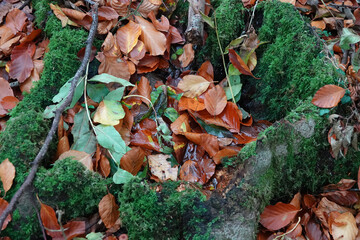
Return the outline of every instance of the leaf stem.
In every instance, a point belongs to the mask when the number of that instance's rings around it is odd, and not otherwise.
[[[217,40],[221,54],[222,58],[223,65],[227,80],[230,90],[233,102],[236,104],[236,103],[233,92],[230,80],[227,69],[224,56],[224,53],[222,49],[221,43],[219,37],[217,25],[216,14],[216,12],[214,12],[214,15],[215,31],[217,39]]]

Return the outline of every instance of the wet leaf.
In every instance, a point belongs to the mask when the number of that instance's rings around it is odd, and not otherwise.
[[[206,110],[212,115],[214,116],[218,115],[223,111],[227,104],[227,98],[224,90],[220,85],[216,85],[215,87],[209,90],[205,93],[205,98],[204,102]]]
[[[216,164],[220,164],[222,159],[226,157],[232,157],[237,155],[238,153],[238,151],[237,151],[229,148],[225,148],[221,150],[214,155],[213,159]]]
[[[178,88],[184,91],[184,96],[187,97],[192,98],[197,97],[203,93],[207,90],[210,84],[211,83],[204,78],[200,76],[196,75],[187,75],[182,78],[184,79],[180,81],[178,85]]]
[[[125,155],[121,158],[120,163],[121,168],[129,172],[135,176],[140,170],[144,161],[145,156],[145,152],[139,147],[132,147],[132,149],[125,153]]]
[[[317,106],[321,108],[331,108],[337,106],[341,99],[345,94],[346,90],[344,88],[334,85],[325,85],[318,90],[312,100],[312,103]]]
[[[149,155],[148,157],[150,170],[152,175],[159,179],[160,183],[168,180],[177,181],[178,167],[179,166],[172,167],[170,162],[167,160],[172,156],[162,154],[159,154],[155,155]]]
[[[176,134],[183,134],[183,133],[191,131],[191,128],[189,122],[189,115],[186,113],[184,113],[178,117],[170,126],[171,130]]]
[[[178,104],[179,110],[179,111],[188,110],[197,111],[195,112],[200,111],[205,109],[205,105],[202,101],[201,103],[198,98],[190,98],[182,96]]]
[[[152,24],[143,18],[139,16],[135,16],[136,21],[140,24],[142,32],[141,31],[140,39],[145,45],[145,46],[148,51],[152,56],[163,55],[166,49],[166,38],[164,34],[156,30],[153,24]]]
[[[146,77],[142,76],[138,85],[138,89],[139,95],[140,95],[150,100],[151,100],[151,96],[152,88],[151,88],[149,80]],[[149,104],[150,104],[148,100],[142,98],[141,100],[147,105],[149,106]]]
[[[194,143],[203,147],[210,156],[211,157],[215,156],[219,150],[219,146],[218,142],[217,137],[214,136],[209,134],[203,133],[197,133],[189,132],[185,132],[184,135],[187,139]]]
[[[110,228],[115,225],[116,222],[120,215],[119,208],[115,201],[115,197],[110,193],[103,197],[99,203],[99,212],[101,219],[107,228]]]
[[[210,82],[212,82],[214,78],[214,72],[213,67],[210,61],[205,61],[200,67],[198,70],[197,75],[199,75],[203,77]]]
[[[51,233],[50,229],[51,230],[59,230],[60,228],[60,226],[57,219],[56,214],[53,208],[52,207],[42,203],[41,201],[40,203],[41,207],[40,212],[40,216],[43,224],[46,229],[47,234]]]
[[[167,108],[166,110],[165,108],[164,115],[165,116],[172,122],[173,122],[179,117],[179,113],[173,108]]]
[[[0,165],[0,179],[1,179],[4,190],[6,192],[10,189],[13,183],[13,178],[14,180],[16,171],[14,165],[7,159],[5,159]]]
[[[71,158],[82,163],[88,170],[93,171],[93,167],[92,156],[89,154],[88,153],[74,150],[70,150],[66,152],[65,152],[60,155],[58,160],[61,160],[67,158]]]
[[[30,78],[31,73],[34,68],[34,64],[32,58],[35,53],[36,48],[35,43],[30,43],[32,44],[22,44],[14,48],[11,55],[11,61],[9,64],[9,76],[14,79],[18,79],[20,83],[24,82],[29,76]]]
[[[260,217],[260,223],[266,228],[272,231],[275,231],[280,229],[288,225],[294,218],[299,211],[299,209],[294,206],[290,204],[286,204],[281,202],[279,202],[275,205],[270,205],[266,207]]]
[[[204,175],[201,172],[201,170],[197,162],[191,160],[187,160],[182,166],[180,170],[180,179],[186,181],[194,183],[201,182],[206,182],[201,179],[202,178],[200,177]]]
[[[121,50],[124,54],[128,54],[136,45],[139,37],[141,34],[141,29],[140,25],[130,20],[126,25],[118,29],[117,33],[116,34],[116,39],[119,46]]]

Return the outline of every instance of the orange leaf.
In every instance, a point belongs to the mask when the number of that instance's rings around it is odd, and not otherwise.
[[[106,6],[102,6],[98,8],[98,15],[99,21],[108,20],[118,19],[119,16],[117,12],[113,8]]]
[[[203,110],[205,109],[205,105],[202,101],[201,103],[198,98],[192,98],[184,97],[183,95],[179,101],[178,105],[179,111],[187,110],[189,109],[196,112],[199,111]]]
[[[33,83],[39,80],[40,79],[40,75],[42,72],[44,68],[44,65],[43,60],[33,60],[34,68],[31,73],[30,77],[25,80],[24,82],[20,84],[20,89],[23,93],[24,92],[30,93],[31,88],[33,87]]]
[[[202,174],[201,180],[205,181],[200,183],[204,184],[214,175],[216,166],[213,160],[207,157],[204,157],[203,159],[202,157],[200,161],[198,161],[198,164],[201,170]]]
[[[187,75],[183,77],[183,79],[178,84],[178,88],[184,91],[184,96],[192,98],[197,97],[203,93],[207,90],[210,84],[211,83],[201,76],[195,75]]]
[[[121,158],[120,163],[121,168],[129,172],[135,176],[139,171],[141,168],[144,161],[145,156],[145,152],[139,147],[132,147],[132,149],[124,154],[125,155]]]
[[[184,50],[182,54],[178,59],[180,61],[181,65],[182,68],[186,67],[193,61],[195,54],[194,49],[193,51],[193,46],[190,42],[183,47]]]
[[[53,11],[56,17],[61,21],[62,25],[62,27],[65,27],[67,25],[75,26],[78,27],[79,25],[72,21],[66,16],[62,10],[58,5],[53,5],[55,4],[50,3],[50,7]]]
[[[298,213],[299,209],[294,206],[290,204],[286,204],[281,202],[279,202],[275,205],[270,205],[266,207],[260,217],[260,223],[266,228],[272,231],[275,231],[280,229],[286,226],[293,220],[297,213]]]
[[[157,20],[155,15],[154,11],[152,11],[148,14],[148,18],[150,18],[152,22],[156,29],[163,32],[167,32],[169,30],[170,24],[168,18],[162,15],[161,18],[161,22]]]
[[[317,106],[321,108],[331,108],[337,106],[341,99],[345,94],[346,90],[344,88],[334,85],[325,85],[318,90],[312,100],[312,103]]]
[[[0,215],[2,215],[5,210],[8,206],[8,202],[5,200],[1,198],[0,199]],[[2,227],[1,230],[4,230],[7,226],[8,224],[12,219],[11,215],[9,214],[6,218]]]
[[[183,44],[185,40],[184,39],[181,35],[178,29],[171,25],[170,24],[169,31],[171,35],[171,44],[177,44],[175,43],[182,44]]]
[[[238,108],[236,104],[231,102],[227,102],[227,104],[224,110],[218,115],[222,120],[222,121],[226,123],[229,127],[228,129],[232,132],[239,132],[240,130],[240,123],[242,119],[242,114],[240,110]]]
[[[128,54],[136,45],[139,37],[141,34],[141,29],[140,25],[130,20],[129,23],[119,29],[118,30],[116,34],[116,39],[119,46],[121,50],[124,54]]]
[[[354,216],[349,212],[345,212],[336,216],[331,224],[329,224],[331,235],[332,235],[334,240],[348,240],[355,239],[358,233],[358,230]],[[331,214],[335,213],[337,212],[331,212]]]
[[[251,72],[249,68],[237,53],[233,49],[229,49],[229,58],[231,62],[242,74],[251,76],[257,79]]]
[[[88,170],[93,171],[93,164],[91,155],[85,152],[73,150],[70,150],[65,152],[60,155],[58,160],[61,160],[67,158],[72,158],[77,161],[81,162]]]
[[[239,152],[229,148],[225,148],[216,153],[214,157],[213,158],[213,159],[216,164],[220,164],[222,159],[226,157],[229,157],[236,156],[238,153]]]
[[[214,74],[213,67],[210,61],[205,61],[198,70],[197,75],[199,75],[203,77],[210,82],[212,82],[214,78]]]
[[[17,104],[19,101],[16,97],[12,96],[7,96],[3,98],[0,102],[0,103],[5,110],[10,110],[14,108]]]
[[[110,173],[111,170],[110,163],[106,156],[105,155],[101,155],[99,162],[99,171],[104,177],[108,177]]]
[[[40,212],[40,216],[43,224],[46,229],[47,234],[49,234],[50,236],[51,231],[49,230],[59,230],[60,228],[60,226],[57,219],[56,214],[53,208],[47,205],[40,202],[41,207]]]
[[[186,132],[191,131],[191,128],[189,122],[189,115],[186,113],[185,113],[181,115],[170,125],[171,130],[176,134],[182,134]]]
[[[69,141],[67,136],[66,135],[61,138],[60,139],[58,143],[57,148],[56,158],[57,158],[64,153],[70,150],[70,146]]]
[[[142,76],[139,82],[138,86],[137,90],[138,88],[139,95],[140,95],[150,100],[151,100],[151,93],[152,91],[149,80],[146,77]],[[147,105],[149,105],[150,104],[148,100],[141,98],[142,101]]]
[[[110,228],[115,225],[116,222],[120,215],[120,212],[118,211],[119,207],[116,203],[115,201],[115,197],[110,193],[109,193],[102,198],[99,204],[99,212],[100,216],[106,227],[106,228]]]
[[[205,98],[204,102],[206,110],[212,115],[214,116],[218,115],[224,110],[227,105],[227,99],[226,94],[224,90],[220,85],[217,85],[211,89],[208,90],[205,94]]]
[[[16,171],[14,165],[7,159],[5,159],[0,165],[0,176],[3,186],[5,192],[7,192],[11,187],[13,183],[13,179],[15,178],[15,173]]]
[[[218,151],[219,151],[219,145],[216,136],[205,133],[199,133],[185,132],[184,134],[186,138],[192,142],[201,146],[207,151],[210,156],[211,157],[215,156]]]
[[[85,221],[71,221],[69,222],[63,226],[65,235],[66,235],[67,239],[68,240],[70,240],[77,236],[85,234]],[[47,231],[47,234],[52,237],[52,240],[63,240],[64,238],[62,232],[56,231],[57,232],[51,231]]]
[[[135,46],[131,51],[129,54],[130,60],[134,62],[134,60],[137,61],[142,60],[140,59],[144,58],[146,52],[144,43],[142,41],[138,40],[137,44]]]
[[[166,49],[166,38],[164,34],[156,30],[153,24],[152,24],[146,20],[139,16],[135,16],[136,21],[140,24],[141,28],[142,32],[141,30],[140,40],[144,42],[146,48],[150,53],[151,56],[163,55]]]
[[[138,74],[151,72],[156,70],[158,68],[160,61],[159,57],[155,56],[151,56],[147,54],[139,61],[137,71]]]
[[[186,181],[194,183],[200,182],[205,182],[204,180],[202,181],[201,178],[202,175],[201,170],[197,162],[191,160],[187,160],[182,166],[180,170],[180,179]]]
[[[26,14],[22,11],[16,8],[14,8],[7,14],[4,26],[10,29],[13,35],[14,35],[23,30],[26,24],[27,18]]]
[[[318,28],[322,30],[324,30],[326,27],[326,22],[325,24],[324,20],[319,20],[317,21],[311,21],[311,26],[314,27]]]

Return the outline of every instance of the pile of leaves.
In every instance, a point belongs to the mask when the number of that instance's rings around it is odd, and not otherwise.
[[[241,74],[253,76],[251,72],[257,64],[255,50],[260,44],[254,31],[247,37],[243,37],[232,42],[225,51],[229,54],[228,78],[215,85],[213,65],[207,60],[196,70],[191,69],[195,55],[192,43],[185,44],[183,31],[178,23],[177,19],[169,20],[177,4],[172,1],[164,1],[152,0],[138,1],[120,0],[99,1],[99,24],[97,30],[98,37],[104,40],[100,50],[93,47],[92,56],[88,68],[95,66],[99,61],[98,75],[93,76],[85,75],[77,85],[72,103],[63,115],[58,127],[58,147],[52,161],[59,161],[70,157],[80,162],[90,171],[98,172],[105,178],[111,178],[115,184],[124,184],[136,177],[150,181],[160,182],[182,180],[198,184],[209,193],[216,188],[220,178],[215,175],[216,170],[221,168],[222,159],[236,156],[244,145],[256,140],[257,134],[271,124],[266,121],[257,121],[236,103],[241,97]],[[10,110],[21,100],[23,92],[31,92],[32,85],[38,80],[43,68],[42,59],[49,41],[41,35],[41,30],[33,28],[31,8],[21,11],[16,1],[2,1],[1,5],[0,34],[0,113],[1,131],[4,131]],[[60,239],[65,235],[69,238],[85,234],[85,221],[72,220],[63,225],[61,218],[62,214],[39,200],[41,207],[40,215],[47,234],[55,239]],[[67,2],[69,7],[50,4],[53,13],[61,22],[63,27],[68,26],[89,29],[92,21],[91,10],[85,2],[79,1],[75,3]],[[109,193],[99,202],[99,215],[107,230],[108,239],[122,226],[115,197]],[[52,99],[54,104],[47,107],[44,113],[44,118],[52,118],[56,109],[60,106],[70,91],[70,79]],[[9,178],[11,183],[16,171],[0,171],[1,180]],[[78,52],[79,61],[84,56],[84,48]],[[0,198],[2,204],[1,209],[6,208],[7,202]],[[204,16],[209,13],[209,5],[207,5]],[[15,173],[7,178],[9,172]]]
[[[270,205],[266,207],[260,217],[261,228],[257,239],[311,239],[309,240],[332,239],[336,240],[345,239],[359,239],[359,195],[358,190],[354,188],[356,181],[349,179],[342,179],[339,183],[326,186],[323,189],[323,193],[316,195],[297,193],[289,204],[279,202],[274,205]]]

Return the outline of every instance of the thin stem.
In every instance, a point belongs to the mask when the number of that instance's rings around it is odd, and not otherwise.
[[[250,21],[248,26],[248,30],[246,31],[249,31],[253,20],[254,18],[255,11],[259,0],[257,0],[254,7]]]
[[[147,98],[143,96],[134,94],[133,95],[129,95],[122,98],[124,99],[132,97],[139,97],[147,100],[149,103],[154,112],[155,117],[156,121],[155,122],[158,128],[157,117],[158,119],[156,111],[150,99]]]
[[[215,11],[214,15],[215,31],[217,39],[221,54],[222,58],[223,65],[227,80],[230,90],[233,102],[236,104],[236,103],[233,92],[230,80],[227,69],[224,56],[224,52],[223,52],[219,37],[216,18],[216,13]]]
[[[274,240],[281,239],[295,230],[299,224],[301,220],[300,216],[299,218],[298,216],[298,222],[296,224],[290,231],[286,232],[285,233],[280,235],[275,238],[274,239]]]

